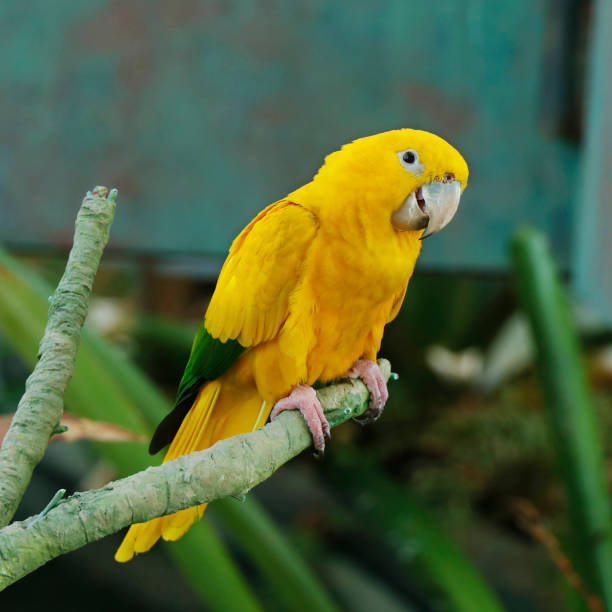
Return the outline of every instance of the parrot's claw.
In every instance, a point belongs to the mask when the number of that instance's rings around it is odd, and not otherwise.
[[[366,386],[370,394],[370,401],[368,410],[364,413],[363,417],[353,419],[357,422],[364,425],[376,421],[381,415],[389,396],[386,382],[380,369],[377,363],[371,360],[357,360],[347,374],[347,378],[360,378]]]
[[[323,454],[325,447],[325,438],[331,438],[330,427],[314,389],[308,385],[300,384],[294,388],[292,392],[286,397],[279,400],[274,406],[270,415],[271,421],[275,418],[282,412],[286,410],[299,410],[306,422],[312,435],[314,447],[319,455]]]

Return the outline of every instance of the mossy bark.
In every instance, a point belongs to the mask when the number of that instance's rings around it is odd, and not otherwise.
[[[310,432],[299,412],[283,412],[277,419],[257,431],[222,440],[207,450],[192,453],[109,484],[101,489],[75,494],[41,516],[14,523],[0,530],[0,591],[50,560],[117,531],[135,522],[140,522],[223,497],[243,495],[272,474],[282,465],[312,444]],[[317,391],[320,401],[332,426],[363,414],[368,407],[369,395],[365,386],[359,379],[335,384]],[[390,363],[380,359],[379,364],[387,380],[390,374]]]
[[[39,348],[39,361],[27,381],[25,391],[0,449],[0,526],[4,526],[11,520],[28,485],[33,471],[44,455],[50,436],[58,425],[63,411],[63,398],[66,386],[73,373],[81,329],[87,314],[91,290],[103,250],[108,240],[110,228],[114,216],[116,189],[109,196],[107,188],[97,187],[85,196],[77,217],[73,245],[64,274],[50,300],[48,323]]]

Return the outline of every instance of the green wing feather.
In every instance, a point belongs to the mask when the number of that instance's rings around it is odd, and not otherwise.
[[[227,371],[245,349],[237,340],[229,340],[222,342],[209,334],[203,321],[194,339],[189,359],[179,385],[173,410],[164,418],[157,428],[152,438],[149,448],[149,453],[154,454],[170,443],[180,426],[203,384],[219,377]]]

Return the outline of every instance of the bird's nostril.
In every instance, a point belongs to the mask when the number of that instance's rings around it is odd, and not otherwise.
[[[444,180],[444,182],[450,182],[454,180],[454,174],[452,173],[445,173],[443,178]]]

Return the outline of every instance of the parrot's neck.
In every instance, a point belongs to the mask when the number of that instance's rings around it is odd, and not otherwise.
[[[375,248],[380,248],[381,243],[395,243],[409,247],[411,252],[416,252],[415,259],[420,250],[420,231],[398,232],[391,223],[391,215],[395,207],[394,203],[387,201],[388,195],[383,195],[389,190],[380,189],[365,191],[356,188],[348,182],[324,183],[311,182],[287,195],[287,199],[308,209],[319,219],[326,232],[334,232],[344,237],[350,236],[360,245]]]
[[[394,205],[383,200],[379,190],[369,192],[357,191],[349,184],[318,184],[314,181],[287,195],[287,199],[308,209],[319,219],[321,231],[331,244],[337,236],[345,251],[353,246],[355,252],[372,263],[371,269],[384,270],[399,278],[411,274],[421,249],[420,231],[411,231],[399,232],[392,226],[390,217]]]

